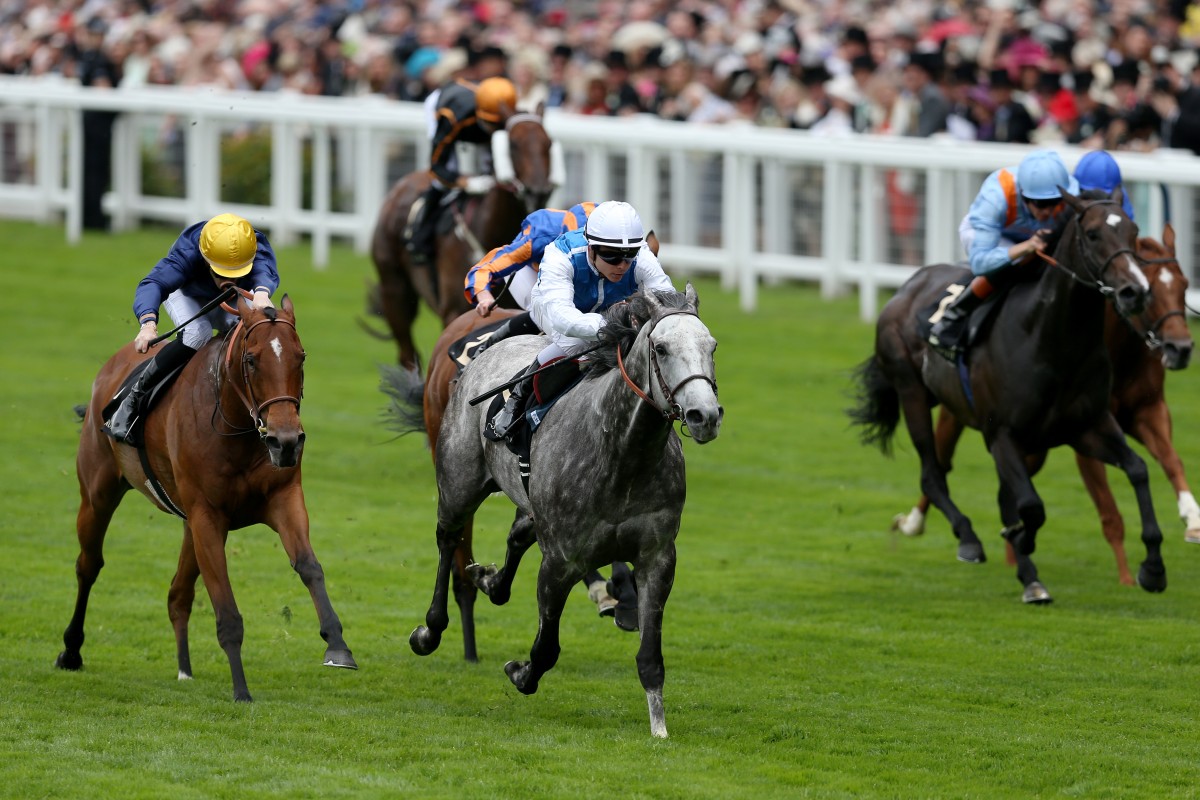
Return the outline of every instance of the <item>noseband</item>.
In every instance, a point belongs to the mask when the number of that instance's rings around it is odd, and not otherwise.
[[[1149,350],[1160,350],[1165,344],[1164,340],[1159,337],[1158,332],[1169,318],[1176,316],[1186,317],[1186,312],[1182,309],[1174,309],[1166,312],[1153,322],[1146,324],[1144,331],[1138,331],[1131,318],[1123,318],[1137,336],[1143,339]],[[1178,264],[1178,259],[1174,257],[1165,257],[1150,259],[1138,259],[1144,264]]]
[[[299,398],[288,395],[280,395],[259,403],[254,395],[254,390],[249,378],[249,362],[246,351],[249,335],[258,325],[281,323],[296,329],[293,322],[280,318],[270,319],[265,317],[249,325],[239,338],[238,333],[245,326],[241,319],[229,337],[229,342],[225,352],[223,372],[228,373],[231,369],[232,356],[235,342],[240,341],[242,354],[240,360],[242,380],[245,390],[234,381],[232,385],[251,417],[252,428],[236,429],[225,416],[220,404],[220,378],[222,371],[218,371],[217,400],[213,415],[213,427],[216,431],[215,419],[218,412],[227,427],[235,429],[230,433],[217,433],[224,436],[234,436],[257,431],[261,440],[267,437],[267,427],[262,413],[272,404],[283,401],[294,403],[298,412],[301,404]]]
[[[646,336],[650,368],[668,405],[667,410],[661,407],[631,379],[624,365],[619,345],[617,349],[617,361],[620,372],[625,382],[637,396],[661,414],[666,421],[683,420],[683,409],[675,399],[675,394],[685,385],[694,380],[704,380],[712,386],[715,396],[718,390],[714,380],[703,374],[698,373],[687,376],[672,389],[663,378],[652,339],[653,329],[661,320],[669,316],[680,315],[698,316],[695,312],[679,309],[668,311],[655,318],[651,323],[651,327]]]

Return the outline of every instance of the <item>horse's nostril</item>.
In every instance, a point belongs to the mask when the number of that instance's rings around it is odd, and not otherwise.
[[[699,411],[695,409],[690,409],[685,414],[685,422],[689,425],[697,426],[704,422],[704,415]]]

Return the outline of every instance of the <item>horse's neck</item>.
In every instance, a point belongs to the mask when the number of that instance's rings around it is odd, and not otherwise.
[[[225,335],[216,338],[207,345],[208,350],[205,354],[206,379],[213,382],[215,399],[219,406],[218,417],[235,426],[244,427],[252,423],[241,393],[247,392],[236,352],[230,352],[230,347],[237,348],[237,336],[240,328],[236,326]]]
[[[1032,285],[1036,298],[1025,321],[1025,327],[1033,337],[1050,339],[1052,345],[1042,352],[1061,352],[1071,359],[1071,349],[1053,345],[1062,343],[1066,337],[1082,344],[1095,343],[1097,347],[1103,346],[1106,302],[1102,294],[1083,276],[1073,277],[1067,265],[1077,258],[1083,257],[1073,231],[1063,236],[1052,257],[1061,266],[1045,263],[1042,278]]]
[[[637,453],[662,452],[673,428],[659,411],[639,397],[625,381],[618,367],[599,379],[602,384],[593,394],[592,401],[597,416],[601,421],[600,429],[603,433],[601,447],[619,451],[626,458],[636,457]],[[624,361],[626,374],[647,396],[653,396],[651,369],[644,335],[638,337]]]

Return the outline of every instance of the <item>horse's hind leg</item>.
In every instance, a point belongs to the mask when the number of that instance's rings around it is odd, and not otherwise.
[[[389,277],[380,281],[380,297],[384,316],[399,348],[399,364],[406,369],[419,370],[419,361],[412,333],[412,326],[418,312],[419,304],[419,297],[407,276],[401,274],[406,267],[398,264]]]
[[[440,644],[442,634],[448,626],[448,613],[447,608],[451,568],[453,564],[454,554],[462,535],[462,528],[447,529],[439,522],[436,532],[439,557],[433,597],[425,618],[425,624],[417,627],[410,635],[409,641],[411,649],[418,655],[428,655],[435,651]]]
[[[323,659],[324,666],[357,669],[357,665],[343,637],[342,626],[328,596],[322,567],[315,555],[309,537],[309,519],[302,492],[298,484],[282,493],[280,501],[271,503],[264,521],[278,533],[292,566],[308,590],[318,616],[320,636],[328,644]]]
[[[195,595],[195,583],[201,572],[196,558],[190,525],[185,522],[178,565],[168,593],[168,614],[175,632],[177,646],[178,680],[189,680],[193,677],[188,640],[188,628]]]
[[[103,553],[103,542],[113,515],[128,485],[124,483],[105,443],[97,440],[103,435],[85,422],[77,463],[81,500],[76,523],[80,552],[76,560],[77,596],[73,614],[63,634],[64,650],[56,657],[55,666],[62,669],[77,670],[83,667],[81,649],[85,638],[84,625],[90,592],[104,564]]]
[[[639,603],[638,593],[634,573],[624,561],[617,561],[612,564],[611,591],[618,601],[618,605],[615,611],[614,620],[616,626],[625,631],[638,631]]]
[[[531,649],[529,661],[510,661],[503,668],[515,687],[524,694],[536,693],[540,678],[556,664],[560,652],[559,633],[562,612],[572,586],[583,578],[585,570],[575,567],[553,553],[543,551],[543,559],[537,582],[539,617],[538,631]]]
[[[460,612],[465,660],[473,663],[478,661],[474,617],[474,606],[479,590],[469,571],[475,565],[472,551],[473,531],[473,516],[464,525],[460,542],[455,551],[454,561],[451,575],[454,597]]]
[[[662,651],[662,625],[664,609],[673,585],[676,563],[676,548],[672,543],[649,562],[638,561],[635,566],[638,578],[640,645],[636,659],[639,676],[647,697],[652,735],[659,738],[667,738],[663,697],[665,669]]]
[[[921,490],[946,517],[954,535],[959,541],[957,557],[961,561],[968,563],[982,563],[986,561],[986,555],[982,544],[974,531],[970,521],[951,500],[945,473],[939,458],[926,389],[917,383],[914,378],[897,388],[903,410],[904,420],[921,462]]]
[[[1124,545],[1125,529],[1123,519],[1110,488],[1103,462],[1076,453],[1077,466],[1086,488],[1099,515],[1103,534],[1113,551],[1117,566],[1120,583],[1131,586],[1135,584],[1129,569]]]
[[[499,570],[474,563],[468,567],[468,573],[476,586],[487,595],[494,605],[504,605],[511,597],[511,587],[523,556],[537,540],[532,518],[518,508],[508,536],[504,564]]]

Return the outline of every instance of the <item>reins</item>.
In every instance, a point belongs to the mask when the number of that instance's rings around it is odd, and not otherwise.
[[[246,345],[250,334],[258,325],[279,323],[291,326],[295,331],[295,325],[288,320],[276,317],[257,320],[247,327],[240,319],[236,327],[230,332],[223,359],[223,370],[218,370],[217,381],[216,402],[211,420],[214,432],[222,436],[237,436],[257,431],[261,440],[267,436],[267,428],[263,415],[264,410],[278,402],[286,401],[294,403],[298,412],[301,404],[300,398],[287,395],[280,395],[259,403],[255,397],[253,386],[249,379]],[[245,391],[236,382],[232,382],[233,387],[251,417],[253,427],[240,429],[233,425],[225,415],[221,405],[220,383],[222,374],[230,373],[235,342],[240,341],[242,345],[241,373]],[[233,430],[229,433],[222,433],[216,429],[216,418],[218,413],[225,425]],[[239,338],[237,333],[244,330]]]
[[[1111,253],[1098,270],[1094,270],[1087,252],[1084,248],[1080,235],[1073,237],[1079,252],[1081,262],[1091,281],[1086,280],[1042,250],[1035,251],[1037,255],[1049,264],[1060,269],[1073,280],[1098,291],[1107,298],[1113,295],[1115,290],[1103,281],[1103,275],[1118,256],[1126,254],[1132,257],[1135,261],[1139,260],[1135,251],[1129,248],[1120,248]],[[1083,213],[1096,206],[1103,205],[1117,205],[1115,200],[1109,199],[1087,201],[1082,210],[1071,219],[1071,223],[1078,229]]]
[[[695,312],[681,309],[666,311],[653,320],[646,336],[649,367],[668,405],[666,409],[658,405],[629,375],[624,365],[620,345],[616,349],[617,362],[620,373],[626,384],[639,398],[661,414],[666,421],[681,421],[685,434],[691,436],[687,432],[687,424],[683,417],[682,407],[675,399],[675,394],[685,385],[694,380],[704,380],[713,387],[714,394],[717,394],[717,384],[705,374],[697,373],[687,376],[672,388],[668,385],[661,372],[653,342],[651,338],[654,328],[663,319],[669,316],[680,315],[698,316]]]

